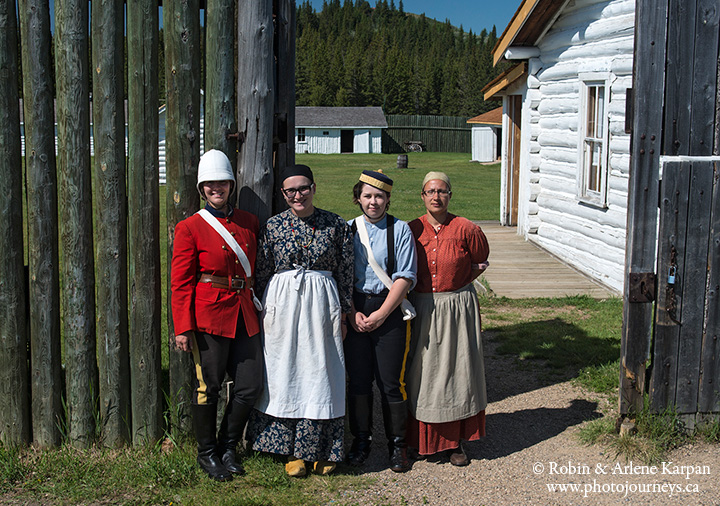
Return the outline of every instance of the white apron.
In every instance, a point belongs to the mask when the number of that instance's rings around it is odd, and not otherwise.
[[[255,408],[264,413],[278,418],[331,419],[345,416],[345,371],[341,325],[341,309],[337,286],[329,271],[306,270],[297,265],[295,270],[282,271],[273,275],[268,284],[263,301],[264,309],[261,315],[263,330],[263,345],[265,368],[264,388]]]

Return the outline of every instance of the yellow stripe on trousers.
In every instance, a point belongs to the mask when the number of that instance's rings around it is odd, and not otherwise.
[[[195,338],[193,336],[192,341],[192,350],[196,376],[199,385],[197,389],[197,405],[203,405],[207,404],[207,386],[204,380],[202,372],[199,349]]]
[[[405,376],[407,358],[409,351],[410,342],[411,336],[411,320],[407,320],[406,325],[406,336],[405,349],[403,355],[403,359],[400,377],[400,391],[403,397],[403,400],[407,400],[407,393],[405,387],[406,384],[404,380]]]

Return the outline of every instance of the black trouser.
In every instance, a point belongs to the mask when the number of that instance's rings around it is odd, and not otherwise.
[[[403,376],[407,347],[407,322],[403,320],[400,308],[396,308],[379,328],[370,332],[357,333],[350,326],[344,344],[346,368],[349,380],[348,391],[350,396],[371,394],[373,378],[377,383],[383,402],[400,402],[406,399]],[[356,310],[368,316],[381,307],[387,295],[370,295],[355,292],[353,297]]]
[[[261,391],[263,376],[263,355],[260,335],[248,337],[242,317],[239,318],[237,336],[233,339],[196,331],[193,352],[195,370],[193,404],[218,404],[219,392],[226,373],[234,383],[233,390],[228,402],[236,401],[250,406],[254,405]]]

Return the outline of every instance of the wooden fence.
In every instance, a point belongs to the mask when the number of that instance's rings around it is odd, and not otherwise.
[[[471,153],[471,126],[466,123],[468,118],[462,117],[420,115],[390,115],[386,116],[388,128],[383,131],[382,145],[384,153],[399,153],[407,151],[407,142],[412,141],[418,141],[422,142],[423,151]]]
[[[715,0],[638,0],[636,6],[635,67],[633,79],[632,142],[629,194],[625,297],[621,354],[620,391],[620,412],[627,415],[642,408],[644,396],[648,392],[652,410],[676,409],[690,429],[696,423],[720,416],[720,314],[718,310],[718,294],[720,290],[720,118],[720,63],[718,59],[720,32],[720,11]]]
[[[167,201],[160,204],[158,182],[158,88],[159,0],[127,0],[127,21],[123,1],[95,0],[91,19],[87,0],[55,0],[55,62],[51,60],[50,8],[46,0],[0,0],[0,207],[0,400],[0,442],[11,445],[56,446],[65,438],[76,446],[140,444],[161,438],[165,430],[184,431],[190,427],[191,355],[175,350],[170,313],[168,341],[160,335],[161,301],[160,233],[168,235],[168,266],[172,255],[174,225],[199,209],[199,197],[195,186],[200,150],[200,8],[205,8],[207,50],[205,94],[205,145],[224,150],[235,164],[240,198],[235,204],[265,219],[273,213],[274,174],[278,163],[294,163],[294,144],[286,145],[294,130],[294,42],[295,4],[294,0],[257,0],[249,3],[223,0],[164,2],[167,114],[166,127]],[[20,27],[23,92],[27,221],[23,223],[23,172],[21,155],[17,40]],[[94,162],[90,160],[90,71],[92,78]],[[123,95],[128,82],[128,154],[126,159]],[[169,348],[168,385],[164,385],[161,363],[162,345]],[[163,391],[171,403],[172,424],[165,425]],[[166,205],[168,227],[160,232],[159,205]],[[128,75],[123,74],[126,23]],[[55,153],[55,117],[59,144]]]

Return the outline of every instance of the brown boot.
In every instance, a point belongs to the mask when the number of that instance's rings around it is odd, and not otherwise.
[[[449,460],[452,465],[460,467],[468,465],[470,461],[465,452],[461,441],[459,445],[456,449],[447,450],[447,455],[449,456]]]

